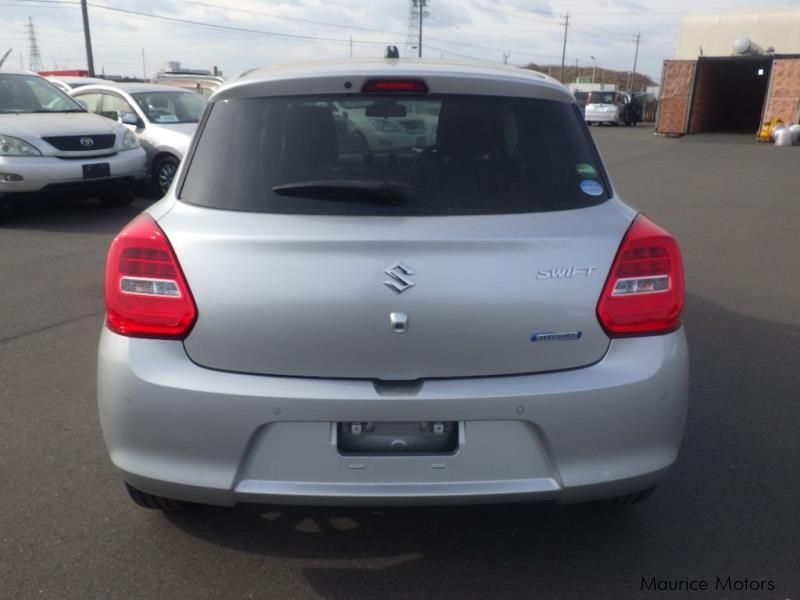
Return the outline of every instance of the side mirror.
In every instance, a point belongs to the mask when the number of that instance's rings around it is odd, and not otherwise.
[[[118,121],[124,124],[139,127],[143,126],[139,118],[135,113],[129,112],[118,112]]]

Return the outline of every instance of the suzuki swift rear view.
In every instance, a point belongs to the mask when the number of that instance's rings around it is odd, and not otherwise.
[[[678,455],[688,401],[688,349],[681,321],[685,282],[679,248],[672,235],[619,200],[572,95],[554,79],[528,70],[421,61],[382,60],[308,64],[251,71],[213,94],[193,143],[167,196],[134,220],[113,241],[108,256],[105,287],[107,318],[99,346],[98,396],[102,428],[111,457],[135,502],[146,507],[174,511],[189,502],[232,506],[241,502],[317,505],[443,504],[546,500],[568,503],[608,499],[630,504],[646,499]]]

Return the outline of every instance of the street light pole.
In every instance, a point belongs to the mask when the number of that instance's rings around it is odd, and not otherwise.
[[[596,69],[597,67],[596,60],[595,56],[590,56],[590,57],[593,62],[592,75],[592,79],[591,81],[593,85],[595,83]]]

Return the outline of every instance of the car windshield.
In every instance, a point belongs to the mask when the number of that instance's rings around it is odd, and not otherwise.
[[[368,96],[288,97],[231,99],[213,103],[181,192],[181,200],[221,209],[291,214],[438,215],[505,214],[571,209],[595,205],[609,197],[597,154],[578,112],[571,103],[538,99],[489,96],[432,94],[423,96]]]
[[[598,104],[614,104],[616,93],[614,92],[591,92],[589,96],[589,103]]]
[[[169,92],[159,91],[133,94],[133,97],[152,123],[162,124],[195,123],[199,122],[205,108],[206,100],[200,95],[193,92],[181,91]]]
[[[0,74],[0,113],[35,113],[84,112],[83,108],[71,98],[51,83],[40,77],[35,76],[21,75]]]

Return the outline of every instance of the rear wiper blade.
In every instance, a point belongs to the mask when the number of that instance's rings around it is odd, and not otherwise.
[[[402,204],[414,190],[413,186],[397,182],[380,180],[311,180],[295,182],[275,186],[271,189],[276,195],[286,196],[307,197],[317,199],[356,202],[372,202],[392,204]]]

